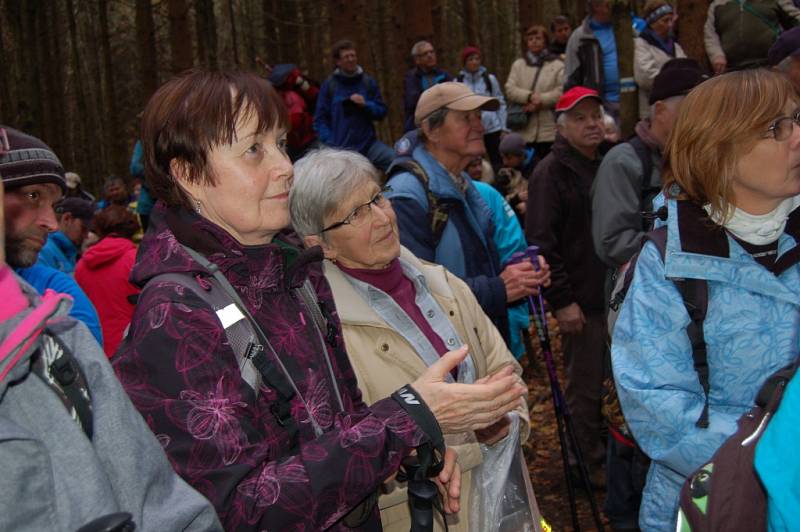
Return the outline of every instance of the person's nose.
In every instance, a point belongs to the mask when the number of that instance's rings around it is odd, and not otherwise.
[[[38,223],[41,227],[45,228],[49,232],[54,232],[58,227],[58,223],[56,218],[54,209],[51,206],[41,207]]]

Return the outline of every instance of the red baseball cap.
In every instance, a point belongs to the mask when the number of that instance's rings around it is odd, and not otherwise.
[[[556,104],[555,109],[556,114],[569,111],[586,98],[593,98],[602,104],[602,99],[596,90],[591,89],[581,86],[576,86],[563,93]]]

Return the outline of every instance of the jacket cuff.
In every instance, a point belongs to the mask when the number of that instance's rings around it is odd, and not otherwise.
[[[412,386],[408,384],[393,393],[391,397],[406,411],[409,416],[428,437],[434,448],[440,451],[442,456],[444,456],[445,445],[443,434],[437,420],[428,406],[422,398]]]

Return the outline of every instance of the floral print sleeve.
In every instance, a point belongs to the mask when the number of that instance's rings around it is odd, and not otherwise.
[[[345,529],[338,521],[398,469],[401,459],[427,438],[395,401],[388,398],[368,407],[364,404],[346,356],[336,356],[329,349],[335,379],[340,387],[344,409],[340,412],[315,335],[304,329],[309,323],[290,291],[268,286],[245,300],[291,373],[302,396],[292,399],[292,416],[299,428],[299,444],[293,455],[287,431],[277,421],[269,408],[277,400],[275,391],[263,384],[257,397],[240,376],[234,355],[217,315],[199,297],[174,284],[162,283],[144,291],[132,322],[130,334],[114,359],[116,372],[133,401],[159,439],[176,471],[213,503],[226,530],[296,530]],[[366,529],[380,530],[378,511],[374,511]],[[311,415],[324,432],[317,438],[310,422]]]

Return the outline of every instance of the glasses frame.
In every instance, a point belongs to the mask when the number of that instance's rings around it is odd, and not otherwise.
[[[327,232],[346,225],[352,225],[351,219],[360,208],[368,207],[371,216],[373,207],[378,207],[377,203],[387,192],[391,192],[392,188],[387,185],[381,188],[369,201],[356,206],[343,220],[332,224],[321,230],[319,234]],[[388,197],[384,199],[388,201]]]
[[[800,126],[800,109],[797,109],[792,116],[782,116],[773,121],[771,125],[768,128],[765,138],[772,137],[775,141],[780,142],[788,140],[793,132],[795,126]],[[790,130],[789,135],[784,138],[778,138],[778,132],[780,129],[780,124],[786,120],[790,120],[793,128]]]

